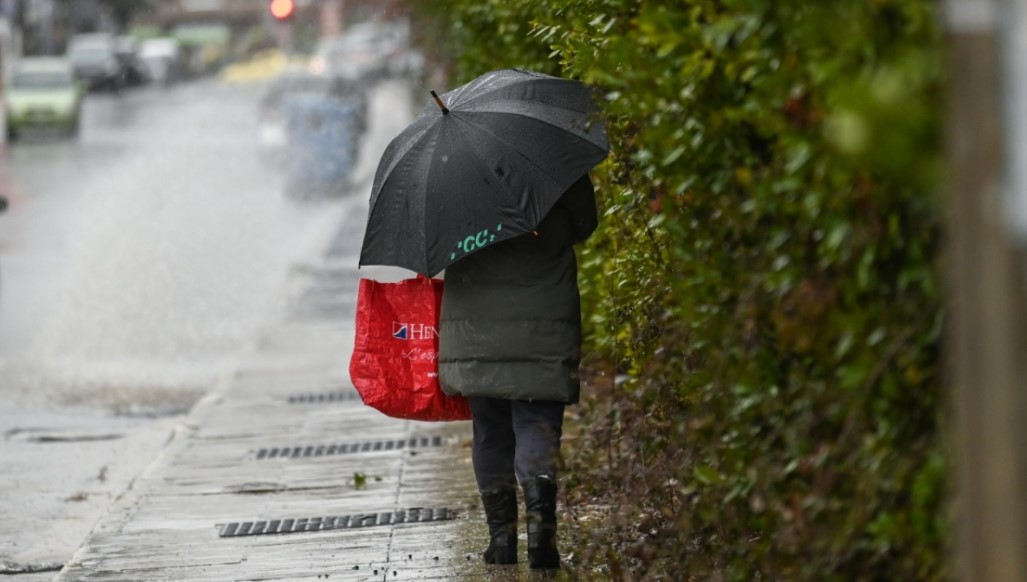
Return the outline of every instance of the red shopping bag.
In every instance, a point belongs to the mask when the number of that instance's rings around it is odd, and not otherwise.
[[[356,338],[349,368],[351,379],[364,403],[391,417],[428,421],[466,420],[471,418],[466,398],[449,396],[442,392],[438,379],[438,321],[444,281],[420,276],[395,283],[382,283],[368,279],[361,279],[359,284],[356,319]]]

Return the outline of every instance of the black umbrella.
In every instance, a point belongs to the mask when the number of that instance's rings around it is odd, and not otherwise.
[[[534,230],[563,192],[607,156],[609,146],[604,127],[596,117],[592,90],[582,83],[532,72],[508,69],[488,73],[442,96],[427,104],[416,120],[389,144],[379,164],[371,192],[369,217],[360,258],[360,265],[396,265],[430,276],[469,253],[493,243]]]

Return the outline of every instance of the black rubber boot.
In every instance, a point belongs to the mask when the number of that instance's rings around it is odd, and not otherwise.
[[[517,564],[517,532],[518,508],[516,492],[513,488],[496,492],[481,493],[482,500],[490,535],[490,543],[484,554],[484,561],[488,564]]]
[[[527,517],[528,556],[530,569],[558,569],[560,564],[560,558],[556,542],[557,527],[556,514],[556,505],[557,489],[556,482],[550,477],[543,475],[522,484],[524,493]]]

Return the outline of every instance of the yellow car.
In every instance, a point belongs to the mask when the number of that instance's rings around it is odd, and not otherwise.
[[[48,127],[60,129],[73,136],[78,130],[84,89],[75,78],[70,63],[65,59],[53,57],[30,57],[20,61],[5,88],[6,119],[8,136],[14,139],[23,129]]]

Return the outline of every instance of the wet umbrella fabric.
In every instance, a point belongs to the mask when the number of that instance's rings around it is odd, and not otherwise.
[[[525,71],[508,69],[488,73],[442,96],[439,103],[430,101],[411,125],[389,144],[378,166],[371,193],[369,217],[360,257],[360,265],[393,265],[431,276],[465,255],[491,244],[534,230],[563,192],[607,156],[609,147],[604,127],[596,120],[592,89],[578,82]]]

